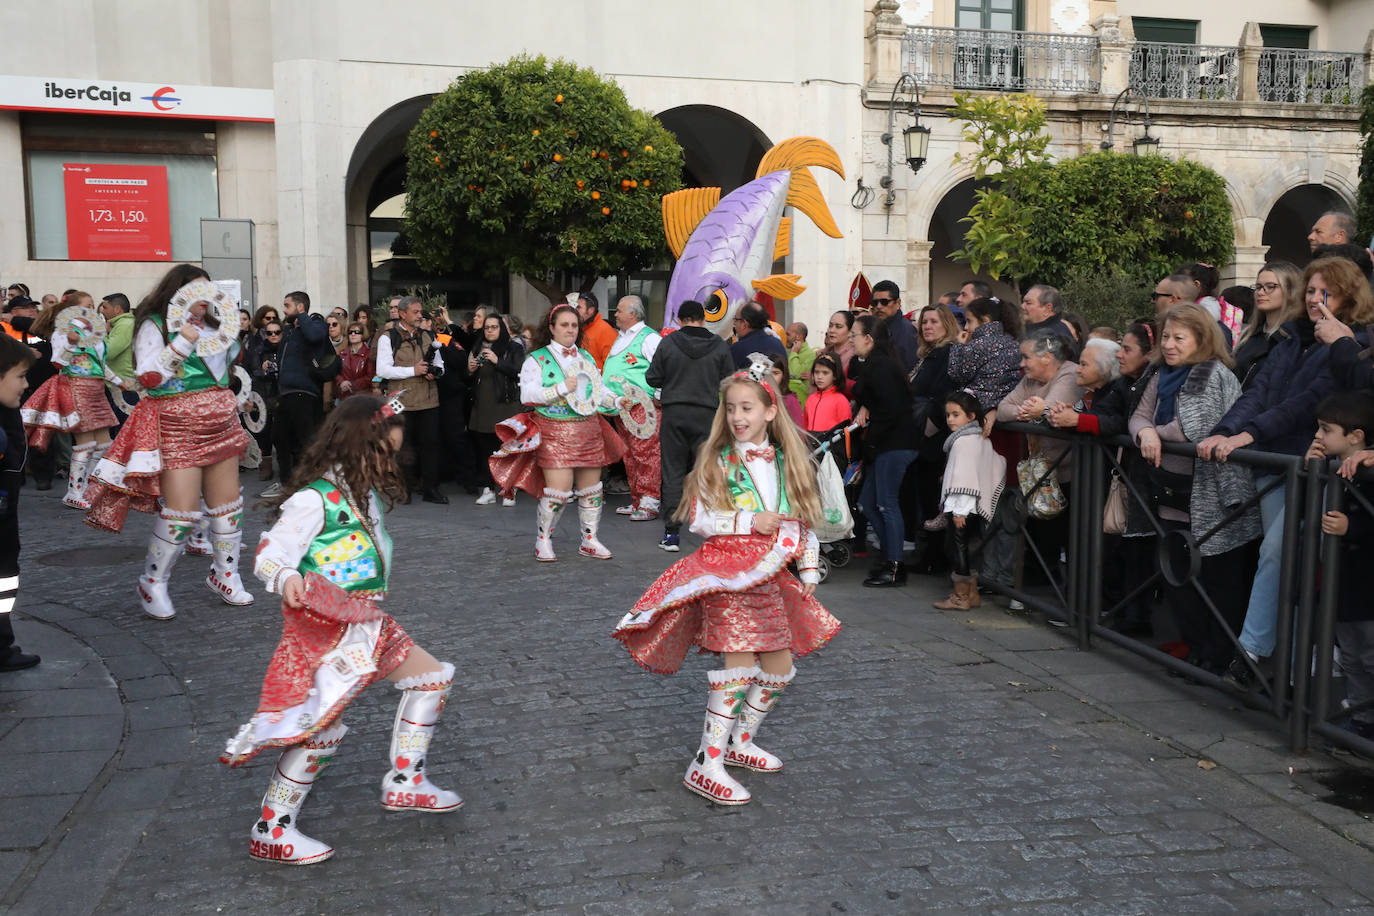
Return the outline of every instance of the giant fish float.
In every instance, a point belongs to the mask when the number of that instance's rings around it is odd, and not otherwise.
[[[797,274],[772,274],[772,263],[790,252],[791,218],[781,215],[789,204],[806,215],[829,237],[842,238],[809,166],[825,167],[844,177],[843,167],[835,148],[816,137],[795,137],[777,144],[763,156],[754,180],[721,197],[721,188],[692,188],[665,195],[662,200],[665,236],[677,260],[667,291],[664,329],[679,328],[678,307],[686,299],[703,303],[708,328],[729,337],[735,312],[762,291],[778,299],[792,299],[805,290]]]

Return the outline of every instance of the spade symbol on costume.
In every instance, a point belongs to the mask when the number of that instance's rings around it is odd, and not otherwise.
[[[338,523],[342,525],[348,524],[350,520],[347,512],[341,511],[338,517]]]
[[[268,823],[264,819],[263,821],[259,821],[256,827],[257,832],[262,833],[266,833],[268,828]]]
[[[696,758],[696,762],[700,765],[705,764],[705,756],[703,752],[699,752]]]
[[[281,817],[279,821],[279,825],[284,826],[288,826],[291,822],[291,816],[288,814]]]
[[[393,782],[397,784],[402,784],[406,782],[406,778],[403,774],[399,774],[393,778]]]

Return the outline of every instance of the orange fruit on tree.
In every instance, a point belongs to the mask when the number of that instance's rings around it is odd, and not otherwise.
[[[557,94],[555,98],[555,103],[560,104],[563,102],[564,98],[562,94]]]
[[[643,181],[643,184],[646,188],[650,186],[650,180],[647,179]]]
[[[431,130],[428,135],[432,138],[437,137],[437,130]]]
[[[1193,219],[1193,214],[1191,210],[1187,210],[1184,215],[1185,219]]]
[[[609,215],[611,211],[608,206],[604,206],[600,209],[603,215]]]
[[[553,160],[556,162],[561,162],[562,158],[561,154],[554,153]]]
[[[435,156],[434,158],[434,162],[438,163],[441,161],[439,156]]]
[[[594,200],[600,200],[600,195],[599,191],[591,191],[591,198]]]
[[[577,180],[576,185],[579,190],[583,189],[585,184],[583,180]]]
[[[638,188],[638,180],[630,180],[629,185],[632,188]]]
[[[627,179],[621,179],[621,185],[622,189],[628,189],[630,186],[630,181]]]
[[[654,146],[646,144],[644,147],[644,151],[649,152],[654,152]]]
[[[627,158],[628,156],[628,151],[626,150],[622,150],[622,158]]]
[[[539,136],[541,130],[537,129],[533,129],[532,134],[534,136]]]

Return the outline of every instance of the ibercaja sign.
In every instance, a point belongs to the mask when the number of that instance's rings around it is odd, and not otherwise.
[[[217,87],[172,83],[130,83],[114,81],[0,75],[0,109],[108,114],[170,118],[191,118],[272,122],[274,118],[272,89]]]

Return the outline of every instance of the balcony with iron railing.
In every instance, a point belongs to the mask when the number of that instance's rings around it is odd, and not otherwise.
[[[1226,46],[1124,41],[1114,20],[1105,27],[1095,22],[1095,34],[1079,35],[920,26],[904,27],[900,32],[900,71],[913,77],[920,86],[958,90],[1027,91],[1045,95],[1113,94],[1129,85],[1149,98],[1225,102],[1235,101],[1286,104],[1355,105],[1370,75],[1373,41],[1361,52],[1334,52],[1262,47],[1258,27],[1250,23],[1237,46]]]

